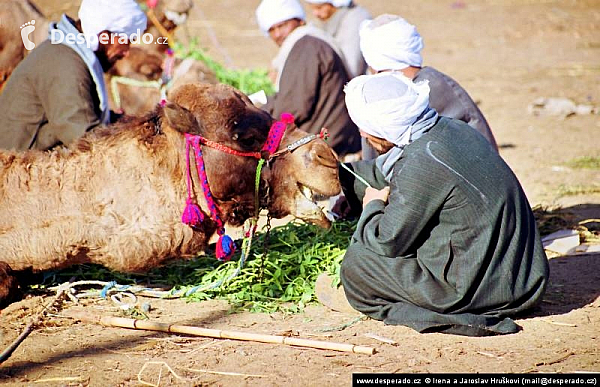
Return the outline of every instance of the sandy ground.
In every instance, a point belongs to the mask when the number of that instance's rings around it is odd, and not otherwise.
[[[51,385],[129,386],[142,384],[139,380],[160,386],[186,385],[350,385],[352,373],[363,372],[600,372],[600,254],[551,257],[551,282],[541,307],[517,321],[524,328],[519,333],[500,337],[472,338],[437,334],[419,334],[405,327],[385,326],[378,321],[362,320],[343,330],[329,330],[356,319],[351,315],[333,312],[317,304],[298,315],[232,313],[225,302],[186,303],[182,301],[152,300],[152,320],[212,328],[274,334],[289,334],[307,338],[376,347],[375,356],[265,344],[189,337],[102,327],[53,316],[32,333],[0,369],[0,385]],[[501,147],[501,153],[520,180],[533,206],[562,207],[573,211],[578,219],[600,218],[600,170],[594,169],[569,168],[568,162],[583,156],[600,157],[600,115],[574,115],[567,118],[529,115],[527,106],[539,97],[566,97],[578,103],[600,106],[600,5],[597,0],[423,0],[416,2],[360,0],[374,15],[396,12],[415,24],[425,39],[424,62],[452,76],[468,90],[486,116]],[[241,68],[267,67],[277,48],[259,32],[253,14],[259,0],[224,0],[217,2],[197,1],[186,30],[178,33],[180,39],[197,36],[210,55],[224,63]],[[0,314],[0,348],[4,348],[52,296],[35,296],[10,306]],[[78,4],[38,0],[41,10],[53,17],[64,11],[72,12]],[[102,301],[85,305],[85,312],[108,315],[115,312],[110,303]],[[374,334],[392,340],[396,345],[371,338]],[[242,375],[222,375],[214,372],[234,372]],[[78,309],[69,305],[61,314]],[[569,191],[589,192],[567,196]]]

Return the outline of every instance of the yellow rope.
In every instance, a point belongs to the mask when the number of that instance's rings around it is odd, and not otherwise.
[[[172,48],[174,47],[175,43],[173,35],[163,26],[162,25],[156,16],[153,9],[149,8],[147,12],[148,17],[163,36],[166,36],[168,39],[168,45]]]
[[[159,80],[157,81],[142,81],[126,77],[118,76],[113,76],[111,79],[111,91],[116,108],[119,109],[121,108],[121,101],[120,94],[118,88],[118,84],[122,84],[130,86],[139,87],[155,88],[159,90],[161,94],[161,99],[166,99],[166,93],[167,89],[171,86],[171,80],[166,84]]]

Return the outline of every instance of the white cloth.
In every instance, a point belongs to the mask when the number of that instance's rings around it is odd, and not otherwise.
[[[365,60],[370,67],[377,71],[388,70],[399,70],[411,66],[418,67],[422,67],[422,60],[421,51],[424,46],[422,38],[414,26],[398,16],[390,15],[382,15],[371,21],[365,21],[361,24],[360,33],[360,45],[361,51]],[[386,24],[381,24],[382,18],[390,20]]]
[[[350,116],[359,129],[373,136],[386,140],[401,148],[410,142],[414,124],[426,113],[435,111],[429,108],[429,86],[427,82],[414,83],[399,72],[385,72],[380,74],[370,75],[362,75],[351,80],[345,87],[345,101]]]
[[[316,4],[331,3],[335,8],[345,7],[349,6],[352,2],[352,0],[305,0],[309,3]]]
[[[259,26],[263,33],[268,34],[269,29],[273,26],[287,20],[296,19],[305,20],[305,12],[298,0],[263,0],[256,10],[256,16]]]
[[[140,8],[135,0],[82,0],[78,14],[81,23],[82,29],[93,51],[97,51],[99,43],[97,37],[100,32],[106,30],[116,34],[126,34],[129,38],[133,34],[139,34],[138,39],[145,30],[147,25],[147,19],[145,14]]]
[[[325,41],[340,57],[343,63],[346,63],[343,53],[331,35],[330,35],[321,29],[311,24],[305,24],[307,25],[297,27],[284,40],[276,56],[272,61],[272,68],[276,70],[277,74],[277,78],[275,84],[276,91],[278,91],[282,72],[288,57],[291,51],[297,42],[299,40],[305,36],[309,35]]]

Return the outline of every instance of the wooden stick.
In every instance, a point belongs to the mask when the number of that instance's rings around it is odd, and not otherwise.
[[[200,373],[205,373],[218,375],[233,376],[250,377],[261,378],[268,377],[267,375],[249,374],[240,373],[232,372],[214,371],[198,369],[186,368],[180,368],[191,372]]]
[[[367,333],[363,335],[365,336],[391,345],[397,346],[398,344],[397,342],[389,338],[374,334],[375,333]]]
[[[342,343],[338,343],[321,341],[274,335],[260,334],[246,332],[211,329],[183,325],[179,325],[126,318],[105,316],[100,318],[90,318],[90,316],[78,315],[80,316],[72,316],[84,321],[94,320],[105,326],[118,327],[133,329],[185,334],[195,336],[247,341],[260,342],[312,348],[323,349],[372,355],[376,352],[375,348]]]
[[[51,377],[53,378],[49,378],[39,379],[33,382],[35,383],[39,383],[58,382],[63,382],[61,381],[70,382],[82,382],[86,380],[86,378],[82,377]]]
[[[551,361],[545,362],[539,362],[535,364],[535,366],[550,365],[552,365],[561,362],[566,359],[573,355],[575,355],[575,352],[570,352],[565,355]]]
[[[565,323],[548,320],[540,319],[542,321],[551,324],[561,326],[573,327],[577,327],[577,325],[575,324]]]

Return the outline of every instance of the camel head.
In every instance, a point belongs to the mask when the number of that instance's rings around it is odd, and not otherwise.
[[[198,134],[214,142],[240,152],[259,152],[266,141],[273,119],[268,113],[254,106],[246,96],[234,88],[226,85],[189,84],[176,89],[170,97],[171,104],[165,106],[165,114],[172,127],[190,128],[190,134]],[[273,159],[263,172],[261,190],[261,203],[266,205],[273,217],[280,218],[289,215],[325,227],[330,223],[314,200],[314,194],[327,197],[338,194],[341,189],[338,177],[337,158],[329,146],[321,139],[317,138],[307,144]],[[254,214],[255,206],[254,201],[255,175],[257,158],[234,155],[203,145],[203,154],[208,178],[213,197],[218,201],[224,220],[234,225],[239,225]],[[280,147],[284,147],[309,134],[295,128],[288,128]]]
[[[143,87],[135,84],[131,85],[119,80],[116,84],[112,84],[113,77],[123,77],[148,83],[160,81],[163,75],[163,63],[165,59],[165,54],[145,47],[136,45],[131,47],[128,56],[118,61],[105,76],[106,82],[110,90],[111,106],[113,110],[117,108],[114,98],[115,91],[118,95],[120,102],[119,108],[129,115],[143,115],[152,111],[161,100],[161,92],[158,87]],[[179,86],[190,83],[218,83],[216,76],[203,62],[190,58],[184,59],[174,58],[173,69],[166,95],[170,97],[172,90],[176,90]],[[114,86],[118,90],[113,90]]]
[[[131,46],[127,57],[117,61],[113,67],[109,70],[108,75],[110,76],[114,75],[132,78],[137,80],[146,81],[153,81],[157,80],[161,77],[163,70],[162,68],[164,56],[156,51],[148,50],[138,46]]]
[[[179,26],[185,23],[190,13],[193,6],[192,0],[157,0],[155,10],[158,19],[164,28],[170,32],[174,30]]]
[[[269,186],[273,188],[268,201],[268,208],[271,215],[276,218],[290,215],[307,222],[326,228],[330,226],[330,222],[316,201],[317,197],[330,197],[339,194],[341,190],[338,173],[337,157],[333,151],[322,138],[318,137],[306,144],[299,147],[272,160],[269,178]],[[288,129],[282,142],[280,149],[305,137],[309,134],[295,127]]]

